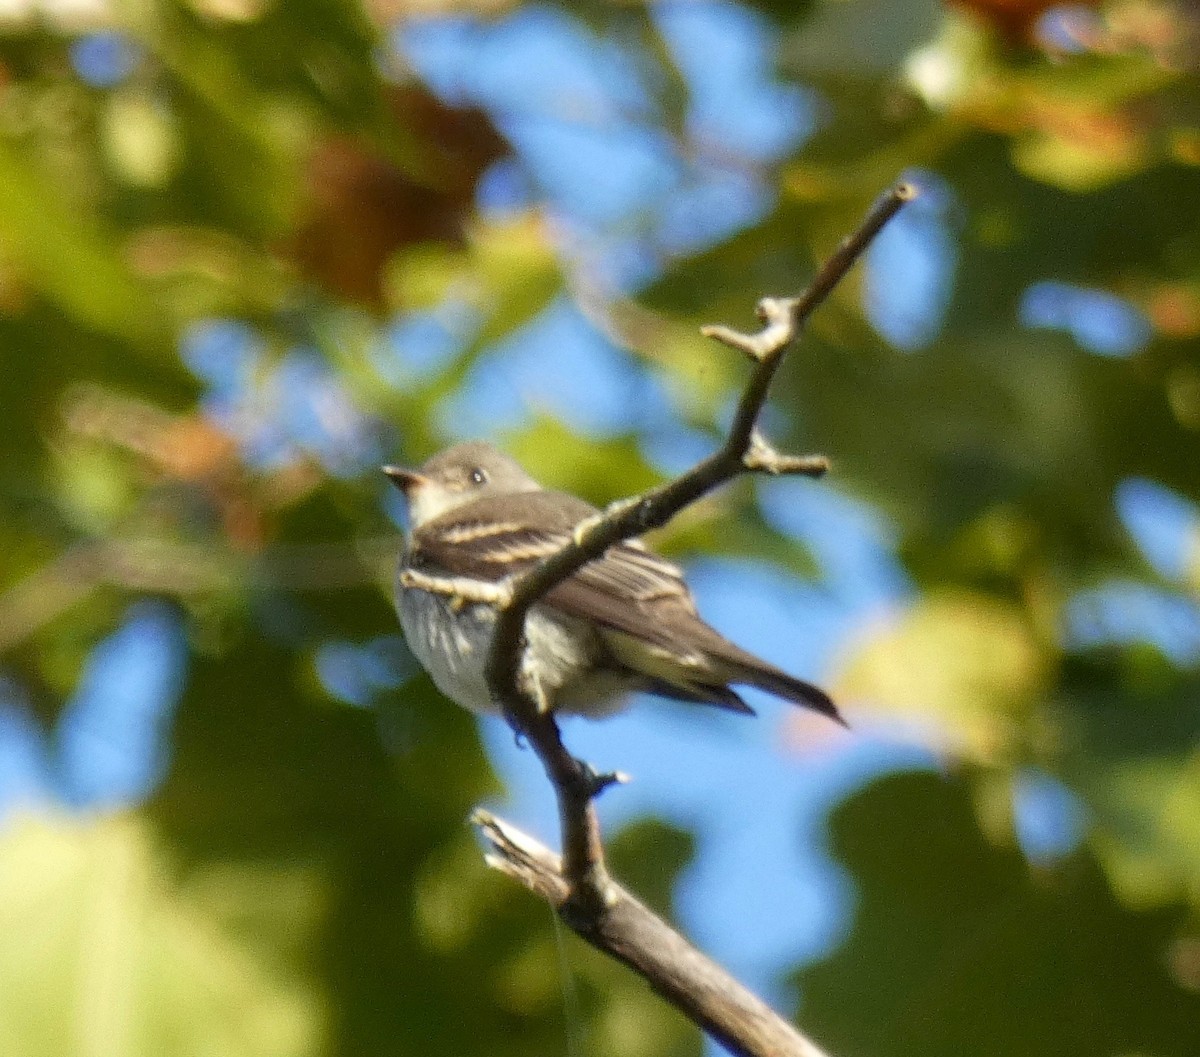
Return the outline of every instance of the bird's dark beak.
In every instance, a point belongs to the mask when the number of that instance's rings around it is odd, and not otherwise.
[[[389,465],[382,468],[383,472],[401,492],[408,496],[415,491],[429,483],[429,478],[416,471],[401,467]]]

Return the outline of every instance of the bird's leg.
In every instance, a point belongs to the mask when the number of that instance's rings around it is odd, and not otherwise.
[[[535,706],[537,712],[532,717],[505,706],[503,713],[514,733],[517,746],[523,749],[531,737],[536,738],[549,734],[559,750],[560,774],[563,782],[572,786],[581,799],[592,800],[610,786],[630,782],[630,777],[622,771],[600,772],[591,764],[574,756],[563,745],[551,704],[540,681],[531,673],[525,673],[523,690],[529,702]],[[531,723],[549,730],[530,730]]]
[[[537,674],[524,664],[518,676],[518,689],[527,705],[532,707],[534,716],[539,720],[545,717],[550,717],[552,706],[549,696]],[[502,704],[502,713],[505,719],[518,735],[518,740],[525,732],[531,718],[528,714],[511,706],[513,702],[507,701]],[[526,658],[527,642],[522,638],[520,649],[522,658]]]

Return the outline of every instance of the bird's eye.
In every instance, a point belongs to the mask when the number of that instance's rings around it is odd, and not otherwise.
[[[488,479],[487,473],[482,468],[473,468],[470,473],[470,479],[473,484],[478,485],[484,484]]]

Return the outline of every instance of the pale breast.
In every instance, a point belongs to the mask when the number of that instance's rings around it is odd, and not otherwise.
[[[464,707],[479,714],[497,714],[483,674],[494,624],[494,613],[488,606],[465,606],[456,612],[445,598],[412,588],[397,591],[397,611],[409,647],[442,693]],[[621,706],[620,692],[628,688],[629,677],[594,669],[601,651],[595,633],[579,620],[536,609],[527,617],[526,634],[528,645],[521,672],[524,685],[532,687],[535,681],[550,707],[597,715]]]
[[[416,589],[402,589],[397,592],[397,610],[408,646],[442,693],[464,707],[479,713],[496,713],[482,673],[495,616],[487,606],[468,606],[455,613],[445,599]]]

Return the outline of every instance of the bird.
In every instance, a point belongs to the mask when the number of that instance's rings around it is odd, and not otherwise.
[[[846,724],[826,692],[735,645],[703,620],[681,570],[636,538],[615,544],[547,592],[528,612],[517,684],[543,710],[596,718],[620,710],[637,692],[754,715],[734,685],[752,686]],[[570,493],[545,489],[515,461],[488,442],[472,441],[451,446],[415,469],[387,465],[382,469],[406,499],[410,525],[397,572],[395,598],[399,620],[410,649],[445,696],[477,714],[500,714],[483,672],[498,608],[494,602],[467,600],[444,588],[450,579],[473,585],[498,585],[561,549],[580,523],[597,515],[598,509]]]

